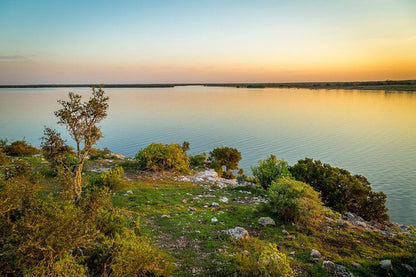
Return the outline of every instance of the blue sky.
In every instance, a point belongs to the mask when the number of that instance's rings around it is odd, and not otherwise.
[[[192,82],[260,82],[392,79],[416,79],[416,1],[411,0],[289,1],[128,1],[13,1],[1,0],[0,8],[0,84],[25,83],[69,83],[90,82],[107,83],[112,82],[135,83]]]

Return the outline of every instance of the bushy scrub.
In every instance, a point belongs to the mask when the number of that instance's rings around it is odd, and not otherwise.
[[[223,147],[218,147],[213,149],[210,153],[211,168],[212,168],[221,176],[227,178],[234,178],[234,175],[232,174],[232,170],[238,170],[238,165],[241,159],[241,153],[236,148],[221,146]],[[225,166],[225,171],[223,170]]]
[[[10,144],[9,145],[5,144],[2,146],[3,150],[7,155],[12,156],[26,156],[38,154],[40,153],[40,150],[33,146],[29,144],[23,139],[24,140],[20,140],[14,141]]]
[[[32,168],[30,164],[26,161],[22,159],[18,158],[12,158],[4,167],[4,178],[7,179],[14,177],[17,177],[29,174],[31,172]]]
[[[123,167],[116,167],[113,169],[109,169],[111,170],[101,172],[99,175],[90,179],[90,182],[94,184],[94,185],[108,187],[106,188],[112,189],[116,188],[118,186],[122,183],[122,178],[124,175],[124,171]]]
[[[280,177],[290,177],[289,167],[286,161],[282,160],[278,160],[275,155],[270,155],[270,157],[264,160],[258,160],[258,166],[254,167],[251,167],[251,169],[255,178],[256,183],[260,184],[263,188],[267,189],[271,185],[273,181],[277,181]]]
[[[348,170],[333,167],[328,164],[323,164],[320,160],[314,161],[306,157],[304,160],[300,160],[289,169],[294,178],[310,185],[321,194],[322,199],[325,205],[330,207],[341,213],[348,211],[357,214],[367,220],[388,221],[387,209],[385,205],[386,199],[386,195],[382,192],[376,192],[372,191],[370,183],[364,176],[358,175],[352,175]]]
[[[108,148],[107,147],[103,149],[92,148],[90,151],[89,155],[89,159],[93,160],[102,159],[112,159],[116,158]]]
[[[302,182],[283,177],[276,182],[273,182],[267,191],[267,197],[270,203],[267,203],[267,207],[270,212],[281,220],[287,222],[294,222],[308,226],[309,225],[314,225],[315,221],[324,214],[324,208],[317,192],[310,186]]]
[[[168,261],[168,257],[161,251],[151,246],[147,240],[131,231],[127,231],[122,235],[117,234],[112,242],[112,256],[115,261],[111,264],[112,276],[171,276],[174,268],[172,264]]]
[[[183,150],[181,145],[174,143],[168,144],[156,143],[152,143],[137,153],[136,158],[141,169],[145,170],[158,171],[171,170],[179,172],[185,172],[189,170],[189,160],[187,154]]]
[[[205,169],[205,164],[208,158],[205,153],[201,154],[198,154],[189,156],[189,158],[190,168],[194,170],[201,170]]]
[[[285,277],[294,276],[294,273],[290,266],[286,256],[277,249],[277,245],[273,243],[269,243],[267,244],[254,238],[238,241],[240,250],[235,256],[238,270],[241,275],[246,276],[278,276]]]

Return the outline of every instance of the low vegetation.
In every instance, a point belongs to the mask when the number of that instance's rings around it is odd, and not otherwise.
[[[303,160],[299,160],[295,165],[290,168],[290,172],[294,178],[310,185],[321,194],[324,204],[341,213],[349,211],[358,215],[368,220],[384,221],[388,221],[387,209],[385,205],[386,199],[386,195],[382,192],[376,192],[372,191],[370,183],[364,176],[358,175],[353,175],[347,170],[334,167],[323,163],[318,160],[314,161],[308,157]]]

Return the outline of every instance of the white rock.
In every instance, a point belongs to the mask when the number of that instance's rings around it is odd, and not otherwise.
[[[219,200],[219,201],[224,203],[228,203],[229,199],[228,198],[224,196],[225,197],[221,197]]]
[[[323,261],[322,266],[322,268],[326,270],[327,272],[332,273],[335,271],[335,265],[332,261],[326,260],[327,261]]]
[[[213,207],[219,207],[220,205],[216,202],[212,202],[211,205]]]
[[[322,258],[322,257],[321,253],[317,250],[316,249],[312,249],[310,255],[310,257],[314,259],[318,259]]]
[[[276,224],[275,222],[272,218],[268,217],[262,217],[258,219],[258,224],[259,224],[263,226],[269,226],[267,225],[275,226]]]
[[[391,260],[383,260],[379,262],[380,266],[380,267],[387,271],[391,271],[393,270],[393,266]]]
[[[236,239],[244,239],[249,237],[249,234],[247,230],[241,227],[236,227],[233,229],[229,229],[227,232],[229,235]]]
[[[211,223],[217,223],[218,221],[219,220],[215,217],[214,216],[211,220]]]

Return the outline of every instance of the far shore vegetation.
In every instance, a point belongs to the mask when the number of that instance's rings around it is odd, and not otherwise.
[[[70,147],[53,128],[46,127],[39,150],[24,140],[11,141],[0,139],[0,276],[414,276],[416,268],[416,231],[414,227],[391,223],[387,213],[385,193],[373,191],[368,180],[364,177],[308,157],[292,165],[272,154],[251,167],[252,175],[248,175],[238,166],[242,157],[238,149],[228,146],[217,146],[210,153],[188,154],[191,145],[187,142],[166,144],[153,143],[138,151],[134,158],[127,158],[105,149],[93,148],[102,135],[98,123],[107,117],[108,99],[103,89],[94,89],[90,98],[84,102],[80,95],[70,93],[68,99],[59,101],[61,107],[55,114],[59,123],[66,127],[77,147]]]
[[[156,84],[104,84],[104,88],[165,88],[179,86],[208,86],[225,87],[248,88],[296,88],[319,89],[334,89],[357,90],[370,90],[393,91],[401,91],[416,92],[416,80],[385,80],[383,81],[363,81],[341,82],[299,82],[277,83],[178,83]],[[33,88],[74,87],[97,87],[102,84],[27,84],[25,85],[0,85],[0,88]]]

